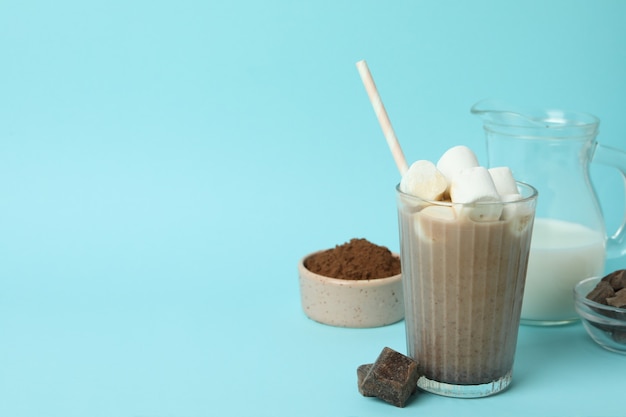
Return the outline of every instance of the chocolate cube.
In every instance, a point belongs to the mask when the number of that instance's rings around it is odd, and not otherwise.
[[[372,393],[366,392],[362,390],[363,381],[369,372],[373,364],[362,364],[364,365],[360,365],[357,369],[358,387],[359,391],[362,395],[367,397],[371,397],[376,396]]]
[[[609,283],[616,292],[626,287],[626,270],[623,269],[612,272],[604,277],[601,281]]]
[[[615,291],[609,281],[601,280],[595,287],[595,288],[590,291],[586,298],[598,303],[602,304],[607,305],[607,298],[613,297],[615,295]]]
[[[365,396],[374,396],[391,404],[398,407],[404,407],[410,396],[416,391],[417,381],[419,377],[417,363],[413,359],[402,354],[392,349],[385,347],[377,359],[376,362],[367,368],[367,365],[361,365],[357,371],[360,377],[367,369],[367,372],[361,381],[359,377],[359,391]]]
[[[626,288],[625,288],[616,292],[614,297],[610,297],[606,299],[608,305],[618,308],[626,308]]]

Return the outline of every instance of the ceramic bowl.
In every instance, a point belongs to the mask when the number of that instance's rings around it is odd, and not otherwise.
[[[338,327],[367,328],[383,326],[397,322],[404,318],[404,307],[401,274],[389,277],[369,280],[349,280],[326,277],[309,271],[304,265],[306,259],[313,253],[304,257],[299,261],[298,268],[302,307],[305,314],[310,318],[318,322]]]
[[[622,354],[626,354],[626,309],[621,308],[617,308],[592,301],[586,298],[587,294],[594,288],[601,279],[601,277],[591,277],[583,280],[577,284],[574,290],[575,302],[575,306],[577,313],[581,316],[584,327],[593,340],[605,349]]]

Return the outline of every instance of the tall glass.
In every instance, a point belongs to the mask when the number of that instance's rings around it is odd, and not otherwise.
[[[405,319],[408,354],[418,362],[420,374],[418,386],[427,391],[453,397],[481,397],[494,394],[506,388],[511,381],[529,251],[537,197],[537,190],[527,184],[517,183],[522,200],[503,203],[454,204],[449,202],[430,201],[406,194],[397,189],[402,270],[405,306]],[[492,217],[498,220],[483,221],[480,213],[501,214]]]

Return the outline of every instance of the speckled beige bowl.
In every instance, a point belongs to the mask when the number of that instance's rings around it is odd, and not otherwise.
[[[370,280],[350,280],[331,278],[316,274],[308,270],[304,265],[305,260],[314,254],[309,254],[301,259],[298,266],[302,307],[305,314],[310,318],[318,322],[334,326],[357,328],[366,328],[383,326],[397,322],[404,318],[404,307],[401,275]]]

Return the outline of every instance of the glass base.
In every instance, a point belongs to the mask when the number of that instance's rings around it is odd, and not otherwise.
[[[532,326],[559,326],[571,324],[579,321],[579,318],[575,318],[556,320],[543,320],[527,319],[521,318],[520,324]]]
[[[418,387],[425,391],[444,396],[459,398],[476,398],[489,396],[500,392],[509,386],[512,380],[512,371],[509,371],[506,375],[497,380],[488,383],[476,385],[457,385],[434,381],[423,376],[419,378],[417,383]]]

